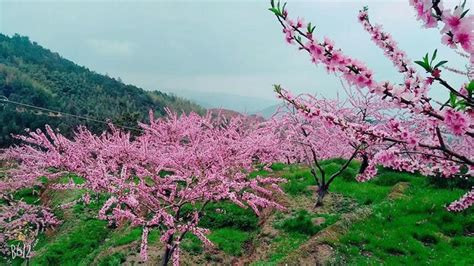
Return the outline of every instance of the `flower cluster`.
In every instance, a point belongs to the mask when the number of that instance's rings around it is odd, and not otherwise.
[[[467,115],[461,112],[454,110],[450,108],[445,111],[445,122],[447,126],[454,134],[458,135],[462,135],[469,129],[471,120]]]

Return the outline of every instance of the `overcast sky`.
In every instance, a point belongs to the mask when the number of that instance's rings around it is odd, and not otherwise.
[[[273,99],[272,84],[281,84],[297,93],[304,92],[318,93],[328,97],[334,96],[340,89],[339,79],[327,75],[323,68],[312,65],[307,55],[286,44],[279,24],[268,10],[269,1],[113,1],[0,1],[0,32],[9,35],[16,33],[28,36],[32,40],[64,57],[98,72],[121,78],[126,83],[131,83],[147,89],[155,89],[170,92],[180,89],[227,93]],[[392,68],[391,64],[371,41],[357,21],[358,10],[365,5],[369,6],[372,21],[382,24],[398,41],[401,48],[406,50],[412,59],[416,60],[439,47],[438,55],[453,65],[465,64],[463,60],[440,44],[440,36],[436,29],[422,29],[407,1],[374,0],[344,1],[291,1],[287,4],[290,15],[305,17],[306,21],[312,21],[319,36],[326,35],[336,42],[336,46],[342,48],[346,54],[362,59],[374,70],[377,79],[384,80],[400,81],[400,75]],[[454,83],[458,87],[463,80],[459,78]]]

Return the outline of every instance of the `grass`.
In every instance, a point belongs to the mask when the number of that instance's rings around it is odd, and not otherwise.
[[[203,250],[203,245],[201,241],[194,235],[190,234],[186,234],[182,241],[181,246],[182,249],[194,255],[203,253],[204,248]]]
[[[252,266],[275,265],[279,265],[280,261],[293,252],[303,244],[310,238],[307,234],[291,233],[287,233],[283,232],[272,240],[272,244],[274,248],[271,253],[265,261],[257,261],[251,264]]]
[[[309,190],[308,186],[312,186],[316,185],[314,178],[311,174],[310,170],[306,168],[300,169],[294,169],[291,171],[283,173],[282,177],[288,180],[288,182],[282,185],[284,192],[292,196],[305,195],[309,196],[313,192]]]
[[[358,172],[360,165],[357,161],[353,161],[340,177],[337,177],[331,185],[329,190],[332,192],[338,193],[356,200],[360,204],[366,205],[383,202],[392,189],[392,186],[400,182],[412,181],[419,177],[408,173],[402,173],[380,168],[379,173],[375,179],[367,182],[361,183],[355,180],[356,175]],[[331,174],[338,170],[343,163],[340,159],[333,159],[324,162],[323,166],[328,174]]]
[[[251,209],[244,209],[231,202],[222,202],[220,203],[212,203],[206,206],[205,210],[205,214],[200,221],[199,225],[203,227],[211,229],[211,233],[208,237],[217,247],[217,248],[230,255],[239,256],[243,253],[244,244],[252,239],[258,229],[258,218]],[[198,254],[202,253],[203,249],[201,241],[193,235],[188,233],[183,241],[183,250],[184,250],[193,254]]]
[[[14,199],[19,200],[21,200],[28,204],[31,204],[36,205],[40,203],[39,194],[39,189],[35,188],[27,188],[17,191],[14,195]]]
[[[213,232],[208,236],[209,240],[217,246],[221,250],[230,255],[236,256],[240,256],[243,252],[244,244],[252,239],[253,234],[251,233],[232,228],[222,228],[211,231]]]
[[[267,259],[252,263],[252,265],[280,265],[283,259],[297,249],[314,235],[335,222],[339,219],[339,214],[318,214],[309,212],[304,209],[296,209],[288,216],[281,213],[277,214],[275,222],[273,226],[279,230],[279,234],[274,238],[270,244],[271,248],[271,252],[268,254]]]
[[[287,169],[287,165],[283,163],[274,163],[269,167],[274,171],[281,171],[285,169],[286,167]]]
[[[256,178],[258,176],[268,176],[270,172],[264,169],[260,169],[255,171],[254,171],[249,174],[249,178]]]
[[[96,220],[88,220],[75,227],[72,231],[67,234],[62,235],[44,246],[43,247],[44,252],[32,260],[32,265],[81,265],[81,263],[88,254],[100,247],[106,237],[110,234],[110,230],[106,226],[108,222]]]
[[[443,205],[460,197],[466,190],[456,188],[452,183],[444,185],[418,174],[406,173],[380,168],[377,177],[365,183],[359,183],[354,180],[359,167],[359,162],[352,162],[344,173],[334,181],[330,188],[330,192],[340,194],[355,201],[359,204],[368,206],[373,209],[373,215],[351,226],[348,233],[334,243],[337,253],[338,262],[342,264],[370,265],[377,264],[397,265],[402,264],[439,264],[474,265],[474,257],[466,254],[471,254],[474,243],[474,214],[472,210],[462,213],[451,213],[446,211]],[[283,231],[273,241],[274,248],[267,260],[254,263],[254,265],[275,265],[305,242],[318,230],[314,228],[311,215],[306,211],[299,211],[276,226]],[[290,181],[282,187],[290,195],[304,195],[308,196],[312,193],[308,187],[314,185],[309,169],[299,168],[291,171],[285,171],[283,176]],[[328,176],[336,171],[345,162],[336,158],[321,163]],[[397,184],[402,182],[409,184],[407,189],[403,191],[404,197],[392,200],[388,196]]]
[[[382,262],[388,264],[446,264],[455,263],[459,265],[474,265],[474,256],[467,256],[474,246],[474,239],[471,234],[474,230],[474,218],[473,211],[469,210],[463,213],[455,213],[447,212],[443,205],[458,198],[464,191],[460,189],[443,189],[435,188],[428,183],[428,179],[412,174],[383,171],[375,181],[367,183],[370,186],[389,187],[397,182],[409,182],[411,187],[405,192],[406,197],[393,201],[383,201],[378,204],[374,205],[374,213],[367,219],[353,225],[345,236],[340,241],[338,248],[339,254],[346,263],[363,264],[377,264]]]
[[[241,256],[243,253],[244,245],[252,240],[254,233],[240,230],[233,228],[226,227],[213,230],[208,236],[209,240],[220,250],[230,255],[235,256]],[[203,245],[201,241],[195,236],[188,233],[183,240],[182,249],[192,254],[201,254],[203,251]]]

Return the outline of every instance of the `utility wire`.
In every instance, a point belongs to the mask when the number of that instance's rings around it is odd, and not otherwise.
[[[18,102],[10,100],[5,96],[1,95],[3,96],[0,96],[0,102],[8,103],[33,109],[41,110],[42,111],[51,112],[59,114],[63,116],[68,116],[76,118],[90,121],[103,124],[108,125],[111,123],[109,122],[97,119],[92,117],[76,115],[59,111],[46,108]],[[142,132],[143,130],[139,128],[120,125],[114,125],[116,124],[113,125],[121,128],[135,131]]]

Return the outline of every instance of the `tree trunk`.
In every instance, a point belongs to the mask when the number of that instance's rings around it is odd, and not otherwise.
[[[362,174],[368,166],[368,156],[366,154],[362,154],[362,160],[361,165],[359,170],[359,174]]]
[[[162,260],[160,265],[162,266],[166,266],[168,264],[170,257],[170,248],[167,246],[163,255]]]
[[[326,185],[322,185],[322,186],[318,188],[316,202],[315,207],[318,207],[323,206],[323,200],[326,195],[328,191],[328,187]]]
[[[173,235],[171,235],[168,240],[165,246],[165,250],[163,254],[163,255],[160,266],[167,266],[168,263],[170,259],[171,255],[171,246],[170,248],[172,241],[173,243]]]

